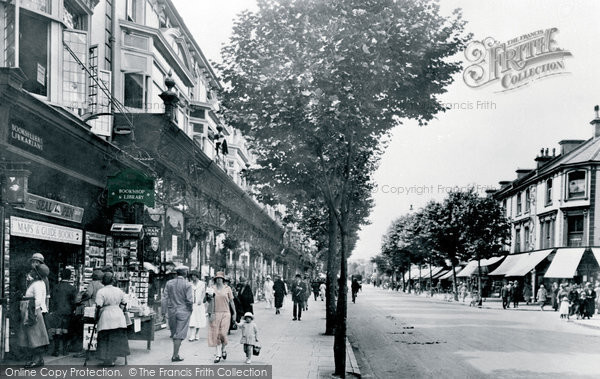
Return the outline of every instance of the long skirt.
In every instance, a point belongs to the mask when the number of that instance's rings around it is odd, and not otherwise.
[[[204,328],[206,325],[206,312],[204,304],[194,304],[192,313],[190,319],[189,327],[198,328]]]
[[[277,295],[276,293],[275,298],[275,307],[277,308],[281,308],[283,304],[284,295]]]
[[[18,342],[19,346],[24,347],[35,348],[48,345],[49,343],[49,339],[44,320],[43,315],[39,307],[35,312],[36,318],[35,323],[30,326],[26,326],[21,324],[20,329],[18,335]]]
[[[231,320],[231,314],[228,312],[218,312],[214,314],[213,319],[209,324],[208,333],[208,347],[214,347],[218,345],[218,344],[227,345],[228,341],[227,336]]]
[[[127,328],[121,328],[117,329],[103,330],[98,332],[96,355],[98,359],[105,360],[112,360],[118,357],[124,357],[131,354],[130,353],[128,342],[127,332]]]
[[[569,302],[567,301],[562,301],[560,302],[560,306],[559,313],[562,315],[568,315],[569,313]]]
[[[182,340],[186,338],[188,332],[190,320],[191,312],[184,310],[180,311],[170,311],[168,314],[168,322],[171,334],[171,338],[176,339],[180,339]]]

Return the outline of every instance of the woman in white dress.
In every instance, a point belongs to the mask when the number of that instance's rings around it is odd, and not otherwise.
[[[193,308],[189,326],[190,330],[189,341],[194,341],[199,339],[200,328],[204,328],[206,325],[206,312],[204,302],[205,302],[206,286],[204,281],[199,280],[199,273],[196,271],[191,271],[190,275],[194,300]]]

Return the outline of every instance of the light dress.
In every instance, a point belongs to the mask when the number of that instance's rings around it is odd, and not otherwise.
[[[206,284],[202,281],[198,281],[197,283],[191,282],[194,301],[192,310],[192,314],[190,320],[189,327],[200,328],[205,328],[207,323],[206,318],[206,311],[204,303],[204,300],[206,292]]]

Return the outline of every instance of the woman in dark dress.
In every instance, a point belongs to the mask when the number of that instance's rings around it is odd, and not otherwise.
[[[102,284],[105,286],[98,291],[96,297],[96,304],[100,308],[99,317],[97,323],[97,349],[96,353],[98,358],[104,361],[104,365],[109,366],[114,366],[116,357],[125,357],[130,354],[128,342],[126,318],[121,307],[124,303],[125,293],[118,288],[113,286],[113,274],[107,271],[102,278]]]
[[[286,288],[284,282],[282,281],[280,276],[276,276],[276,279],[273,286],[274,292],[275,306],[276,310],[276,314],[280,314],[280,308],[281,308],[283,304],[283,300],[287,293],[286,292]]]

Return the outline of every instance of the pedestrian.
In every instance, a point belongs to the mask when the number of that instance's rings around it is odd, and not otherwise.
[[[304,282],[306,290],[303,304],[303,310],[306,311],[308,310],[308,301],[310,297],[310,282],[308,276],[305,275],[304,278]]]
[[[254,297],[252,289],[243,276],[239,279],[240,283],[238,295],[242,309],[242,314],[245,314],[247,312],[253,313],[253,309]]]
[[[467,298],[468,291],[467,287],[465,283],[462,283],[459,290],[460,295],[462,299],[462,302],[465,302],[466,296]]]
[[[513,283],[512,294],[513,307],[516,308],[518,308],[519,303],[521,296],[521,292],[519,284],[518,286],[518,281],[515,280]]]
[[[600,296],[596,296],[595,304],[596,310],[597,313],[600,314]],[[594,290],[595,293],[598,294],[600,293],[600,281],[596,286]]]
[[[594,316],[595,310],[595,304],[597,295],[596,291],[592,288],[592,285],[589,281],[586,285],[584,292],[585,294],[585,312],[584,316],[588,318],[589,319]]]
[[[214,363],[218,363],[222,359],[227,359],[226,345],[228,344],[227,335],[231,320],[236,318],[235,305],[233,301],[233,294],[230,287],[224,284],[224,273],[220,271],[216,273],[214,280],[215,285],[207,289],[207,299],[209,299],[209,317],[208,340],[208,347],[215,347],[215,354]]]
[[[96,269],[92,273],[91,281],[86,288],[82,294],[81,301],[88,307],[96,307],[96,295],[99,289],[103,287],[103,285],[101,282],[104,272],[100,270]]]
[[[319,293],[319,287],[320,285],[318,281],[316,280],[312,282],[311,286],[314,298],[314,301],[317,301]]]
[[[557,293],[557,302],[561,304],[560,305],[559,311],[561,320],[562,319],[569,319],[570,304],[569,299],[569,293],[566,288],[566,283],[565,285],[564,283],[560,285],[560,289]]]
[[[541,311],[544,311],[544,308],[547,295],[547,292],[543,284],[542,284],[538,290],[537,295],[537,299],[539,306],[540,304]]]
[[[49,267],[42,263],[33,267],[27,275],[26,280],[29,284],[20,304],[20,312],[21,318],[18,331],[18,341],[20,346],[28,349],[31,358],[25,366],[27,368],[39,367],[44,365],[44,360],[42,355],[47,345],[49,345],[49,340],[44,319],[44,315],[47,311],[46,301],[47,297],[46,292],[46,286],[44,280],[49,274]]]
[[[524,286],[523,292],[524,300],[528,306],[531,301],[532,301],[531,296],[532,298],[532,289],[530,285],[526,283]]]
[[[275,306],[276,310],[275,314],[280,314],[280,310],[282,307],[284,298],[287,294],[286,286],[279,275],[277,275],[273,286]]]
[[[577,315],[579,310],[580,300],[580,295],[578,290],[578,286],[575,284],[573,284],[568,292],[568,296],[570,307],[569,317],[570,316]]]
[[[501,288],[502,305],[504,310],[505,309],[510,308],[509,303],[509,297],[510,293],[509,286],[510,285],[506,284]]]
[[[361,285],[356,278],[353,278],[351,286],[352,296],[352,301],[354,304],[357,296],[357,294],[358,292],[361,287]]]
[[[559,302],[558,297],[559,287],[557,282],[553,282],[551,290],[551,304],[554,311],[558,311],[560,300]]]
[[[30,259],[30,266],[32,270],[36,270],[40,265],[45,264],[45,260],[43,255],[40,253],[34,253]],[[49,301],[51,293],[50,288],[48,277],[50,275],[48,274],[49,275],[41,279],[43,281],[46,288],[46,299],[45,301],[47,310],[49,307]],[[27,283],[27,288],[29,285],[29,283]]]
[[[271,275],[267,275],[266,279],[263,285],[263,291],[265,296],[266,304],[266,309],[271,309],[274,305],[274,288],[273,290],[274,283],[271,279]]]
[[[321,300],[324,301],[324,300],[326,296],[326,284],[323,282],[322,282],[319,287],[319,292]]]
[[[96,326],[97,334],[97,339],[96,356],[103,361],[103,365],[111,367],[115,365],[116,357],[122,356],[125,357],[130,354],[128,342],[126,318],[121,307],[125,304],[125,293],[120,289],[113,285],[113,272],[105,272],[102,279],[102,284],[105,286],[99,290],[96,295],[96,303],[99,308],[99,315]]]
[[[178,362],[183,361],[179,354],[181,344],[187,335],[194,302],[192,285],[186,279],[189,269],[185,266],[179,266],[175,268],[176,277],[167,282],[164,291],[162,299],[162,312],[167,314],[169,329],[170,327],[170,336],[173,342],[173,351],[171,359],[172,362]]]
[[[254,322],[254,315],[250,312],[246,312],[243,317],[244,322],[238,324],[238,326],[241,330],[241,338],[240,343],[243,344],[245,355],[246,353],[246,359],[245,363],[250,365],[253,352],[255,346],[258,346],[258,330],[256,325]]]
[[[52,353],[53,356],[68,355],[68,344],[69,328],[75,308],[76,303],[77,291],[74,286],[69,283],[72,273],[70,269],[64,268],[61,273],[60,281],[53,290],[51,298],[50,308],[50,312],[48,316],[48,325],[50,329],[50,333],[53,337],[54,347]]]
[[[302,310],[305,299],[306,293],[306,284],[302,281],[300,273],[295,275],[295,281],[292,285],[291,292],[292,290],[293,312],[293,320],[296,321],[296,320],[301,321]]]
[[[191,279],[191,283],[193,298],[192,313],[190,317],[190,325],[189,323],[190,330],[189,341],[195,341],[199,340],[200,328],[206,327],[206,311],[204,303],[205,303],[206,286],[205,282],[199,279],[200,274],[196,271],[191,271],[189,275]]]

